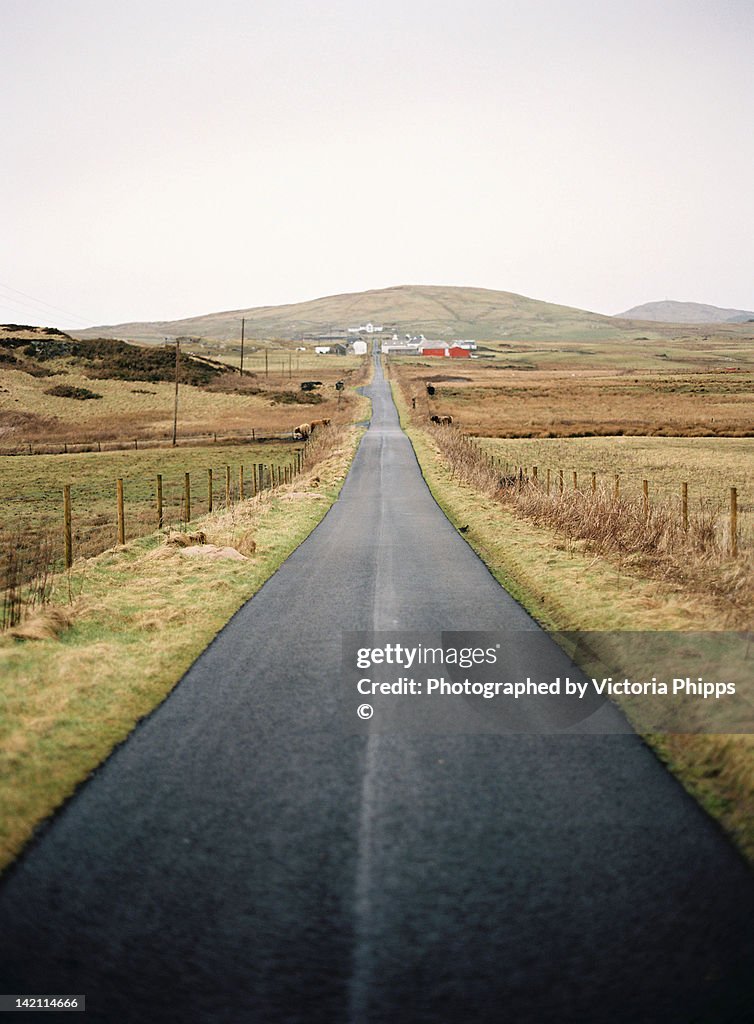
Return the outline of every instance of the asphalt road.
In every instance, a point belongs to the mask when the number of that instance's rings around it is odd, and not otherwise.
[[[411,1024],[717,1022],[754,1020],[754,885],[750,873],[725,838],[612,710],[599,711],[608,734],[425,735],[374,728],[359,736],[342,730],[339,679],[342,633],[354,629],[537,629],[522,609],[503,591],[433,503],[380,372],[372,386],[373,418],[339,500],[320,526],[217,637],[169,698],[100,769],[5,877],[0,889],[0,993],[86,993],[88,1020],[107,1022],[251,1022],[255,1024]]]

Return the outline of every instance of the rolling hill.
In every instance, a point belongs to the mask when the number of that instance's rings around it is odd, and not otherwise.
[[[306,335],[345,333],[347,328],[373,322],[400,334],[421,332],[429,338],[472,338],[479,341],[612,341],[653,340],[701,333],[703,324],[713,322],[725,333],[739,334],[742,326],[750,332],[747,311],[725,310],[688,303],[648,303],[618,318],[529,298],[515,293],[472,287],[405,285],[376,290],[328,296],[293,304],[236,309],[169,321],[135,322],[101,326],[71,333],[78,338],[107,338],[154,343],[177,337],[219,343],[236,342],[240,339],[241,319],[246,318],[246,339],[294,341]],[[701,321],[689,312],[692,308],[731,315]]]
[[[620,314],[620,318],[681,324],[744,323],[754,320],[754,312],[735,309],[728,309],[699,303],[665,300],[646,303],[632,308]]]
[[[239,340],[241,317],[246,318],[246,338],[293,340],[308,334],[338,330],[371,322],[395,329],[399,334],[421,332],[430,337],[488,340],[523,339],[561,340],[626,339],[636,334],[636,325],[608,316],[532,299],[514,293],[471,287],[399,286],[383,289],[324,297],[301,303],[232,310],[172,321],[139,322],[97,327],[75,333],[77,337],[107,337],[148,342],[162,341],[167,337],[195,337],[223,342]],[[639,333],[647,334],[646,324]]]

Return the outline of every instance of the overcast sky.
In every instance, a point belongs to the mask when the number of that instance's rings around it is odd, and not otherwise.
[[[171,318],[399,284],[475,285],[608,313],[662,297],[754,309],[752,242],[754,238],[754,4],[746,0],[184,0],[0,0],[1,170],[0,321],[52,323],[62,327]]]

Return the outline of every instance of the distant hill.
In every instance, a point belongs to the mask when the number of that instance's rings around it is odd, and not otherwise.
[[[728,309],[699,303],[665,300],[647,303],[632,308],[618,315],[619,318],[659,322],[697,324],[722,323],[744,323],[754,320],[754,312],[734,309]]]
[[[310,334],[359,326],[371,322],[395,329],[399,334],[422,332],[428,337],[486,340],[527,339],[555,340],[627,339],[636,333],[636,325],[612,317],[528,298],[514,293],[471,287],[400,286],[383,289],[324,297],[295,304],[239,309],[172,321],[140,322],[97,327],[75,333],[77,337],[106,337],[159,343],[167,337],[194,337],[222,342],[239,340],[241,317],[246,319],[246,338],[291,340]],[[645,324],[640,333],[647,335]]]

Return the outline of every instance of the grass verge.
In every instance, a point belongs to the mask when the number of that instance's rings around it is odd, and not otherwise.
[[[353,428],[333,432],[310,467],[289,486],[264,492],[219,514],[193,521],[191,528],[205,531],[209,542],[250,551],[257,546],[247,561],[217,561],[186,559],[179,550],[164,546],[161,533],[141,538],[91,559],[76,562],[69,576],[58,577],[53,600],[73,613],[75,623],[60,638],[20,643],[5,636],[0,642],[0,868],[6,865],[20,852],[38,824],[71,795],[75,789],[132,730],[138,721],[163,701],[187,669],[238,608],[251,597],[319,523],[338,496],[363,431]]]
[[[554,530],[527,522],[501,506],[494,498],[454,479],[447,463],[427,431],[412,426],[401,390],[394,385],[393,391],[402,424],[411,441],[426,482],[441,508],[456,527],[465,527],[464,536],[496,578],[548,631],[706,630],[727,628],[725,619],[713,604],[679,584],[642,577],[640,570],[606,557],[593,557]],[[743,735],[644,734],[645,740],[700,804],[719,821],[750,862],[754,862],[754,737]]]

